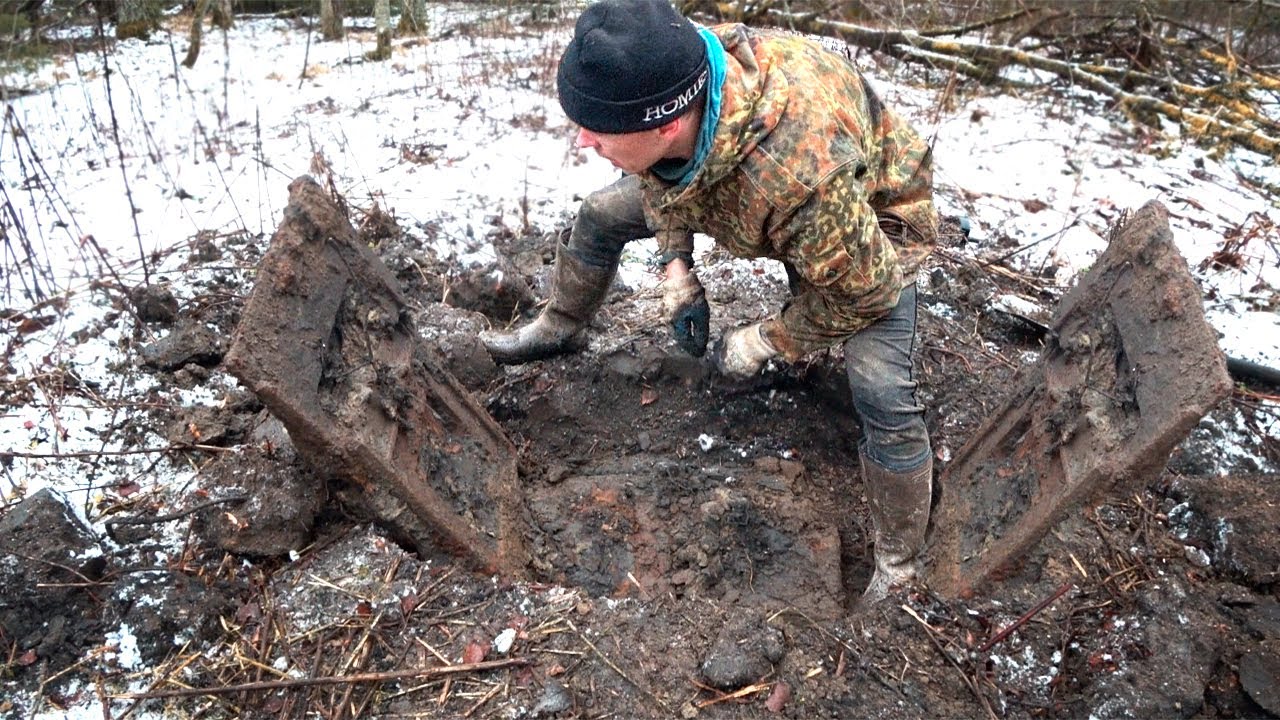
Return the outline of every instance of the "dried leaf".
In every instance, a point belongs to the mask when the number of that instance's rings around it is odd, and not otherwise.
[[[34,649],[30,649],[25,652],[17,659],[17,663],[22,666],[28,666],[35,663],[38,659],[38,657]]]
[[[39,331],[49,327],[56,322],[56,316],[41,316],[37,317],[25,317],[17,324],[16,331],[19,334],[27,334]]]
[[[464,650],[462,660],[463,664],[473,664],[483,661],[487,652],[487,644],[482,644],[474,642],[469,642]]]
[[[791,691],[789,685],[784,682],[779,682],[774,685],[773,689],[765,703],[767,709],[772,712],[777,713],[781,712],[786,704],[791,698]]]
[[[404,616],[408,616],[415,610],[418,605],[418,595],[410,593],[401,597],[400,601],[401,611]]]
[[[258,622],[261,618],[261,611],[259,606],[255,603],[244,603],[237,611],[235,617],[235,621],[239,624],[243,625],[252,622]]]

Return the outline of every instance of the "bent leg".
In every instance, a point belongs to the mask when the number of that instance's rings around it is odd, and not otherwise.
[[[640,178],[629,175],[587,196],[579,209],[568,242],[568,249],[584,262],[595,267],[616,267],[624,247],[628,242],[653,235],[644,218]]]
[[[863,438],[860,449],[872,461],[889,470],[902,472],[916,469],[931,456],[928,433],[923,420],[924,409],[916,399],[912,360],[916,320],[916,289],[913,283],[902,290],[898,304],[890,314],[851,337],[844,345],[846,369],[856,409],[862,420]]]
[[[557,246],[550,299],[540,315],[531,323],[514,331],[485,332],[479,337],[496,363],[519,364],[572,351],[581,346],[576,339],[605,299],[612,282],[623,247],[631,240],[651,235],[645,222],[638,178],[625,177],[619,181],[588,196],[583,202],[567,241],[561,240]]]
[[[893,586],[902,585],[918,577],[920,569],[918,559],[924,545],[931,502],[932,480],[932,456],[922,408],[916,400],[911,358],[915,335],[916,291],[912,284],[902,290],[897,307],[888,315],[845,342],[846,367],[856,408],[862,418],[863,436],[859,453],[874,532],[875,570],[861,601],[865,607],[886,597]]]

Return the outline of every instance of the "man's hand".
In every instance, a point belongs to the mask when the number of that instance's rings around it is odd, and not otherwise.
[[[705,352],[709,337],[709,322],[710,312],[703,287],[695,275],[689,272],[679,273],[670,273],[662,285],[664,318],[672,327],[676,342],[682,350],[695,357],[701,357]]]
[[[776,356],[778,352],[764,335],[762,322],[727,330],[717,342],[713,350],[713,357],[716,367],[723,375],[737,379],[747,379],[759,373],[768,360]]]

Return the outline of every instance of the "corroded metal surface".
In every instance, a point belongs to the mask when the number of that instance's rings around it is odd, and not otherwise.
[[[1205,413],[1229,394],[1231,385],[1214,333],[1204,320],[1200,293],[1173,241],[1164,207],[1151,202],[1114,230],[1108,248],[1056,311],[1048,344],[1040,360],[1022,375],[1003,407],[991,415],[940,477],[941,494],[930,545],[932,586],[946,594],[964,594],[1014,568],[1043,535],[1067,514],[1106,491],[1140,488],[1162,470],[1170,453]]]
[[[417,544],[424,552],[444,548],[484,570],[518,575],[525,561],[517,520],[521,504],[514,447],[489,415],[451,375],[433,351],[419,340],[409,319],[406,300],[390,271],[361,242],[338,206],[308,177],[290,184],[290,203],[259,269],[258,279],[226,359],[227,368],[251,389],[286,426],[292,440],[313,469],[357,486],[365,504],[383,524]]]

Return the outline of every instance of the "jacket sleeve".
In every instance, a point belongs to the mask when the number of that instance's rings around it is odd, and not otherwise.
[[[903,275],[895,249],[878,225],[876,214],[870,207],[861,178],[866,166],[852,163],[831,174],[777,232],[782,234],[785,259],[799,277],[794,296],[778,315],[765,322],[765,335],[789,363],[842,341],[889,313],[895,307],[903,285]]]
[[[646,222],[653,231],[657,247],[659,265],[665,266],[671,260],[677,257],[684,258],[689,268],[693,267],[693,253],[695,246],[692,231],[676,220],[656,208],[650,195],[646,191],[643,195],[643,209]]]
[[[693,233],[685,229],[675,228],[664,228],[655,232],[655,238],[658,248],[658,261],[660,265],[664,266],[673,259],[678,258],[685,259],[687,267],[692,268],[694,246]]]

